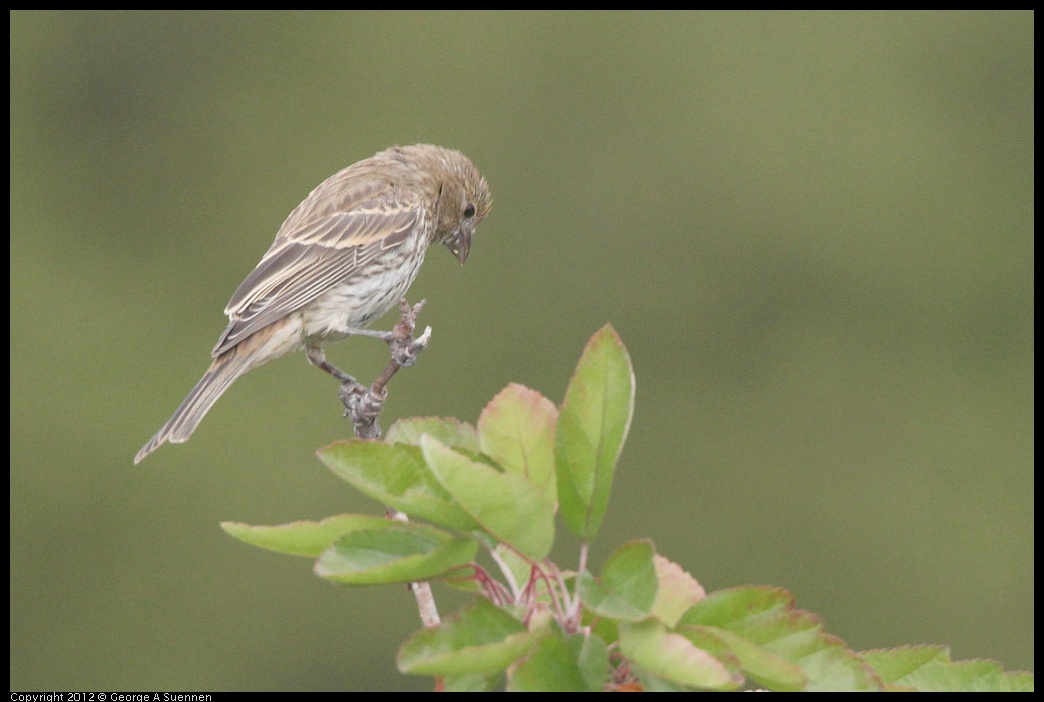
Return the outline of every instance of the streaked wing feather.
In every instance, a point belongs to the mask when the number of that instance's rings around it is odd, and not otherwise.
[[[401,244],[419,223],[420,207],[391,206],[360,207],[349,212],[339,212],[290,232],[282,232],[258,265],[246,278],[232,297],[226,309],[231,321],[216,345],[212,355],[218,355],[260,329],[297,310],[347,278],[383,251]]]

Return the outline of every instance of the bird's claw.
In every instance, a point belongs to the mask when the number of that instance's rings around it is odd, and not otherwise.
[[[339,396],[345,408],[344,416],[351,419],[357,435],[361,438],[374,439],[379,438],[381,434],[381,429],[377,419],[382,410],[386,397],[386,393],[379,393],[354,381],[343,384],[339,392]]]
[[[427,327],[420,337],[413,336],[417,316],[426,303],[424,299],[411,306],[404,298],[400,303],[401,318],[392,331],[385,340],[390,347],[392,361],[402,367],[410,367],[416,363],[416,356],[426,348],[431,336],[431,326]]]
[[[418,354],[425,349],[430,340],[432,331],[431,327],[427,326],[422,334],[415,338],[411,335],[394,338],[388,342],[391,348],[391,357],[394,362],[403,367],[410,367],[416,364]]]
[[[339,393],[339,397],[345,407],[345,417],[349,416],[370,419],[376,416],[383,407],[384,397],[376,393],[371,389],[353,380],[342,385]]]

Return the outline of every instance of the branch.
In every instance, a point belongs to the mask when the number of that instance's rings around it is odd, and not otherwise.
[[[413,338],[417,316],[425,304],[425,299],[410,307],[404,298],[400,303],[401,317],[391,332],[380,337],[388,343],[390,348],[390,359],[388,364],[369,389],[356,382],[349,382],[342,385],[339,396],[345,408],[345,416],[351,419],[356,437],[363,439],[379,439],[382,433],[378,418],[387,397],[387,386],[391,379],[401,368],[414,365],[418,355],[430,341],[432,329],[429,325],[419,337]],[[417,602],[419,613],[425,628],[432,628],[441,623],[429,582],[415,582],[408,585]],[[408,515],[391,509],[388,515],[393,519],[407,523]]]

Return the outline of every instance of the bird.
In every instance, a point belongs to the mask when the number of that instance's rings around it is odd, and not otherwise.
[[[309,362],[346,384],[355,380],[326,361],[323,344],[357,334],[382,336],[366,328],[400,301],[416,277],[430,245],[443,244],[463,264],[467,261],[476,227],[488,215],[492,202],[489,186],[475,166],[462,152],[429,144],[390,147],[341,170],[318,185],[286,218],[266,254],[233,294],[224,311],[230,321],[212,350],[213,363],[170,418],[134,457],[135,465],[165,443],[185,443],[210,409],[235,380],[252,369],[293,351],[304,350]]]

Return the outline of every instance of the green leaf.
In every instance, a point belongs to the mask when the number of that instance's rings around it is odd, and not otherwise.
[[[652,613],[669,627],[673,627],[687,609],[706,596],[704,589],[694,578],[677,564],[656,553],[653,558],[658,584],[658,588],[652,609]]]
[[[756,645],[747,639],[725,629],[710,626],[682,625],[676,630],[696,645],[723,661],[727,655],[735,661],[735,665],[760,686],[775,691],[799,691],[804,689],[809,680],[800,667],[763,647]]]
[[[423,435],[428,434],[450,447],[463,449],[476,455],[481,450],[477,431],[472,425],[454,418],[427,417],[403,418],[395,422],[385,434],[384,439],[387,443],[405,444],[419,447]]]
[[[953,662],[948,648],[941,646],[911,646],[892,649],[882,649],[862,652],[863,659],[871,665],[893,689],[909,689],[925,692],[964,691],[985,691],[994,692],[1017,691],[1034,691],[1034,675],[1024,672],[1005,672],[998,662],[985,660]]]
[[[685,624],[699,624],[719,626],[726,628],[750,620],[756,621],[775,613],[784,612],[794,609],[794,600],[792,595],[783,589],[770,587],[739,587],[719,591],[712,593],[687,610],[678,623]]]
[[[674,683],[704,689],[719,690],[734,689],[742,683],[742,678],[731,674],[723,664],[704,650],[698,648],[683,635],[668,632],[664,624],[651,617],[638,623],[620,623],[620,650],[625,657],[657,676]]]
[[[520,476],[502,473],[483,463],[477,462],[440,443],[436,438],[425,435],[421,442],[424,457],[429,467],[442,485],[454,499],[487,533],[534,560],[541,560],[549,553],[554,537],[554,508],[536,488]]]
[[[634,683],[623,683],[624,691],[641,692],[693,692],[692,686],[674,682],[654,674],[650,671],[632,662],[630,666],[631,672],[638,678],[637,689]],[[621,691],[618,686],[616,690]]]
[[[729,647],[723,636],[719,635],[720,630],[715,630],[710,627],[702,627],[686,625],[678,628],[673,632],[683,635],[699,649],[703,650],[716,659],[736,678],[740,679],[741,664],[738,658]]]
[[[347,584],[364,585],[422,581],[429,580],[466,565],[474,559],[479,544],[472,539],[458,537],[428,525],[383,519],[380,524],[370,528],[353,531],[343,536],[320,556],[315,567],[316,574],[326,579]]]
[[[605,643],[595,635],[587,636],[576,634],[571,636],[551,635],[544,637],[535,649],[516,667],[509,672],[507,690],[523,692],[559,691],[564,692],[601,691],[608,673],[608,652]]]
[[[618,624],[618,620],[614,618],[610,618],[599,615],[586,607],[582,613],[582,624],[587,627],[592,633],[596,634],[610,645],[617,643],[619,639]]]
[[[529,631],[515,617],[484,599],[479,600],[446,619],[437,627],[419,631],[409,638],[400,649],[397,659],[398,668],[402,673],[433,675],[467,675],[496,673],[503,670],[535,648],[547,633],[546,622]]]
[[[948,647],[942,646],[913,646],[891,649],[883,649],[861,652],[863,657],[878,673],[886,683],[894,683],[916,687],[916,677],[940,664],[947,666],[952,664]]]
[[[441,677],[441,685],[435,691],[448,692],[492,692],[498,689],[503,678],[501,673],[487,675],[475,674],[451,675]]]
[[[334,443],[320,450],[317,455],[335,474],[368,496],[415,519],[425,520],[438,525],[462,531],[477,530],[478,525],[452,498],[429,469],[419,448],[414,446],[353,439]]]
[[[319,522],[307,521],[299,521],[277,526],[253,526],[241,523],[225,521],[221,523],[222,529],[231,536],[244,542],[262,548],[286,554],[315,558],[347,532],[385,522],[385,519],[368,515],[340,515],[325,519]]]
[[[549,636],[542,639],[536,648],[516,667],[509,673],[506,690],[510,692],[576,692],[585,691],[586,687],[577,665],[573,653],[563,640],[557,636]]]
[[[629,356],[620,338],[610,325],[606,325],[590,339],[573,374],[560,412],[556,436],[556,466],[559,501],[563,518],[569,529],[579,538],[589,543],[596,535],[606,510],[617,461],[628,431],[633,412],[635,380]]]
[[[551,504],[557,505],[557,490],[555,476],[555,433],[558,411],[552,402],[537,391],[512,383],[494,397],[484,409],[478,421],[478,432],[481,451],[498,463],[506,472],[523,476],[539,490]]]
[[[586,636],[577,635],[571,638],[569,642],[574,642],[577,637],[581,638],[577,660],[578,667],[588,690],[600,690],[605,683],[609,672],[609,657],[607,643],[595,633],[591,633]],[[570,644],[575,647],[575,643]]]
[[[629,542],[610,555],[603,567],[600,579],[596,581],[588,572],[579,573],[577,585],[585,607],[602,616],[622,621],[638,621],[648,616],[656,598],[658,583],[653,557],[655,553],[652,543],[646,540]]]
[[[679,632],[689,625],[715,626],[728,631],[801,668],[807,679],[805,690],[839,691],[880,690],[884,685],[876,672],[838,638],[824,632],[821,620],[810,613],[796,609],[792,595],[781,589],[764,587],[741,587],[712,593],[689,609],[679,620]],[[778,677],[780,668],[773,672],[771,659],[765,658],[751,663],[761,674]],[[777,681],[789,686],[789,673]]]

